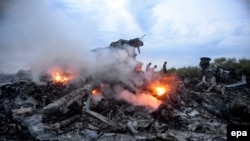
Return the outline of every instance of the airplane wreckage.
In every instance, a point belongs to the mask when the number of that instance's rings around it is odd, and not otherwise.
[[[15,75],[7,75],[1,74],[0,85],[0,140],[72,140],[87,141],[92,140],[105,141],[109,140],[120,141],[153,141],[165,140],[182,141],[188,140],[197,141],[203,140],[218,141],[222,141],[226,140],[226,130],[228,124],[250,124],[250,92],[249,85],[246,81],[246,76],[243,72],[240,81],[233,79],[234,83],[227,84],[218,82],[217,77],[211,76],[207,70],[211,59],[206,57],[201,58],[200,65],[202,69],[201,74],[202,78],[181,78],[174,74],[170,74],[164,75],[160,73],[156,73],[151,80],[146,78],[145,73],[141,69],[142,63],[135,59],[136,55],[135,51],[136,47],[140,53],[139,47],[144,46],[141,37],[129,40],[120,40],[111,43],[109,47],[91,50],[99,55],[104,50],[110,50],[114,53],[121,51],[125,51],[127,55],[125,59],[115,60],[115,67],[109,69],[96,75],[84,78],[80,82],[74,83],[73,78],[70,73],[65,74],[60,70],[54,72],[50,79],[43,79],[47,84],[39,85],[33,82],[28,71],[20,71]],[[121,75],[118,65],[127,66],[133,68]],[[223,77],[229,74],[221,68],[217,68],[216,75]],[[111,74],[116,74],[118,71],[118,75],[114,77],[108,76]],[[206,81],[209,76],[210,81]]]

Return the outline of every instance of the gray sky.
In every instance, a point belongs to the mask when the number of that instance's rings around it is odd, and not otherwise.
[[[76,58],[73,61],[87,60],[86,53],[91,49],[99,47],[107,47],[111,42],[122,38],[127,39],[139,37],[145,34],[144,41],[144,45],[141,49],[141,54],[139,54],[137,59],[144,63],[144,67],[149,61],[158,65],[160,69],[164,61],[168,61],[168,67],[196,66],[199,62],[199,58],[203,56],[207,56],[212,58],[223,57],[249,58],[250,46],[250,2],[247,0],[157,0],[153,1],[137,0],[59,0],[52,1],[48,0],[41,1],[30,0],[1,0],[0,5],[0,69],[6,72],[14,72],[19,69],[27,69],[35,65],[40,66],[40,60],[44,60],[44,58],[48,61],[57,57]]]

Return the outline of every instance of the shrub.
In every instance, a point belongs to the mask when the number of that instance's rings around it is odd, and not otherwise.
[[[199,67],[191,66],[187,67],[180,68],[176,70],[176,74],[180,77],[188,76],[191,77],[198,77],[199,73],[200,75],[200,71]]]

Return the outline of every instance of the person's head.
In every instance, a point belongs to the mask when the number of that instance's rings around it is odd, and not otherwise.
[[[157,65],[154,65],[154,68],[157,68]]]
[[[150,63],[147,65],[151,65],[151,61]]]
[[[165,64],[167,64],[166,60],[164,63]]]

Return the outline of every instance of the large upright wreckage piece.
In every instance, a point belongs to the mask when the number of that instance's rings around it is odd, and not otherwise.
[[[100,48],[94,49],[91,51],[97,52],[102,50],[103,49],[119,49],[126,50],[126,51],[129,55],[130,57],[134,58],[138,55],[135,52],[135,48],[137,48],[139,55],[140,53],[140,47],[144,45],[144,44],[141,39],[145,36],[145,35],[140,38],[136,38],[128,40],[122,39],[117,40],[119,41],[111,42],[109,46],[109,47],[104,48]]]
[[[142,38],[138,38],[130,39],[131,40],[120,39],[114,42],[111,42],[109,46],[108,47],[100,48],[93,49],[92,52],[96,54],[100,59],[100,55],[104,61],[104,63],[106,59],[112,59],[114,60],[109,60],[106,62],[112,62],[111,65],[105,66],[104,65],[106,72],[105,70],[105,74],[103,74],[104,71],[99,71],[99,70],[92,76],[96,79],[100,79],[100,81],[102,81],[120,84],[129,89],[129,91],[133,92],[134,93],[135,92],[134,85],[138,85],[141,80],[137,81],[134,79],[142,79],[138,77],[142,70],[142,67],[143,63],[137,60],[136,59],[137,54],[136,53],[136,49],[138,49],[138,53],[140,53],[140,47],[144,45],[143,41],[141,40],[144,36],[140,37]],[[135,84],[128,81],[134,81],[138,82],[138,84]],[[117,75],[114,77],[110,77],[108,76],[115,74]],[[123,69],[126,70],[126,73],[122,73],[120,72],[124,72]],[[113,74],[108,75],[111,71]],[[122,80],[126,77],[126,81]],[[124,77],[122,75],[128,75]],[[113,55],[114,57],[111,56]]]
[[[128,40],[121,39],[115,42],[112,42],[110,45],[110,47],[115,47],[124,48],[124,44],[127,44],[133,47],[137,48],[139,55],[140,53],[140,46],[143,46],[144,45],[142,41],[140,40],[145,36],[145,35],[140,38],[136,38]]]
[[[209,66],[210,64],[211,58],[207,57],[201,57],[200,59],[200,63],[199,64],[202,70],[201,69],[202,81],[195,86],[199,86],[203,84],[207,84],[206,79],[206,70]]]

